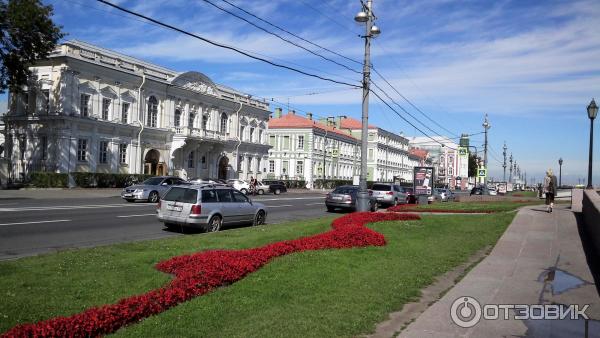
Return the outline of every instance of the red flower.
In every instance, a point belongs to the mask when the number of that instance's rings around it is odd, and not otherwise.
[[[32,324],[26,324],[15,326],[0,337],[91,337],[105,335],[116,331],[123,326],[164,311],[181,303],[209,292],[215,288],[236,282],[269,262],[274,258],[296,252],[312,250],[374,246],[384,246],[386,242],[383,235],[365,227],[366,223],[394,220],[419,220],[420,216],[412,214],[376,213],[363,212],[348,214],[333,221],[332,225],[333,229],[325,233],[307,237],[273,243],[257,248],[241,250],[211,250],[193,254],[175,257],[157,264],[156,269],[176,276],[167,286],[139,295],[125,298],[114,304],[91,308],[81,313],[66,317],[58,317]]]

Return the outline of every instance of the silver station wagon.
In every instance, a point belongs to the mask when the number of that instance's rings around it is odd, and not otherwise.
[[[194,227],[202,229],[208,232],[215,232],[220,230],[223,225],[230,225],[245,224],[260,225],[266,223],[267,210],[263,204],[254,202],[238,190],[223,185],[209,184],[200,184],[198,185],[185,185],[173,186],[159,201],[157,208],[157,219],[170,228],[176,228],[177,226]]]

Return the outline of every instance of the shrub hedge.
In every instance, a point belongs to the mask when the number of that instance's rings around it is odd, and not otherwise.
[[[40,172],[35,172],[30,174],[30,184],[36,187],[47,188],[63,188],[68,186],[68,174],[64,173]]]

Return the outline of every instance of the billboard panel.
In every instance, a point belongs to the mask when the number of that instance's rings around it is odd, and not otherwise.
[[[434,167],[414,167],[414,180],[413,178],[414,186],[414,195],[432,195],[433,191],[432,191],[434,180]]]

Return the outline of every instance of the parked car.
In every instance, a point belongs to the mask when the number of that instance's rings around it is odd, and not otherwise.
[[[433,190],[433,194],[432,194],[434,201],[437,201],[442,202],[446,201],[446,195],[444,190],[439,188],[434,188]]]
[[[350,185],[346,185],[344,186],[340,186],[336,188],[331,192],[326,195],[325,204],[329,212],[333,211],[337,208],[348,210],[356,210],[356,203],[357,195],[359,188],[358,186]],[[373,196],[370,190],[369,197],[370,195],[369,203],[371,212],[377,211],[378,207],[377,199]]]
[[[403,204],[407,203],[407,195],[403,187],[394,184],[384,183],[375,183],[372,187],[373,195],[379,204],[394,205]]]
[[[416,196],[414,194],[414,189],[411,187],[404,187],[405,192],[407,196],[406,199],[406,203],[409,204],[416,204],[417,202]]]
[[[248,194],[250,190],[250,183],[246,181],[238,179],[231,179],[227,181],[227,185],[228,185],[240,191],[244,194]]]
[[[497,190],[494,188],[488,188],[488,194],[494,196],[498,195],[497,194]]]
[[[470,195],[483,195],[483,188],[481,187],[475,187],[471,189]]]
[[[211,178],[203,178],[198,177],[190,179],[189,178],[188,182],[194,184],[220,184],[227,185],[227,181],[226,180]]]
[[[278,195],[283,192],[287,192],[286,184],[282,181],[270,180],[263,180],[262,183],[269,186],[269,191],[275,194],[276,195]]]
[[[140,201],[147,201],[153,203],[158,202],[160,198],[172,185],[185,183],[186,181],[178,177],[172,176],[159,176],[155,177],[152,177],[146,180],[141,183],[124,188],[121,193],[121,197],[128,202]]]
[[[223,225],[246,224],[260,225],[266,223],[267,209],[263,204],[255,202],[239,191],[227,186],[208,184],[194,184],[190,185],[181,185],[173,186],[159,201],[157,208],[157,219],[170,228],[180,226],[200,228],[208,232],[215,232],[220,230]]]
[[[446,201],[456,201],[456,195],[452,190],[448,189],[444,189],[446,198]]]

